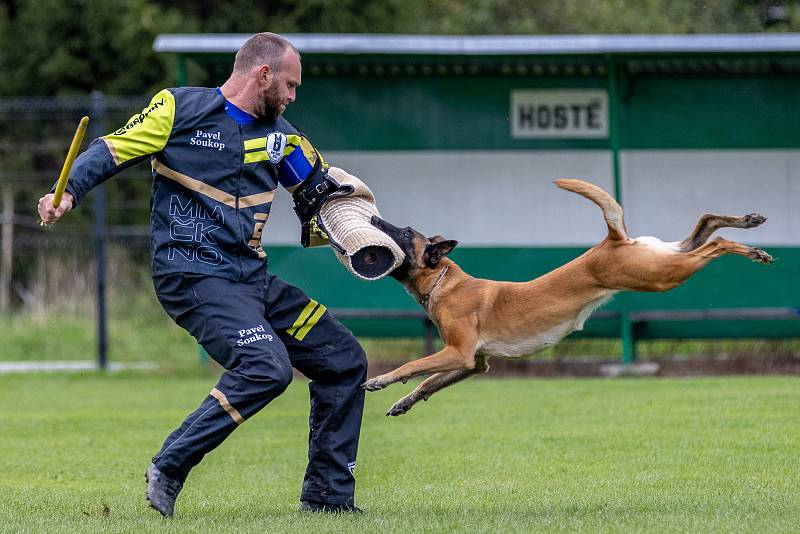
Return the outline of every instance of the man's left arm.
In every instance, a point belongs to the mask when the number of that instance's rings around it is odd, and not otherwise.
[[[305,136],[298,134],[271,134],[267,140],[267,146],[282,150],[282,158],[277,166],[279,183],[292,195],[297,190],[303,182],[319,173],[326,173],[329,166],[320,153]],[[283,136],[285,140],[282,144],[279,136]]]
[[[294,210],[301,222],[301,244],[305,247],[326,244],[327,237],[318,225],[318,215],[324,201],[332,194],[344,188],[328,174],[329,165],[317,150],[304,135],[274,133],[267,138],[267,149],[282,151],[283,157],[277,166],[279,183],[291,194],[294,202]]]

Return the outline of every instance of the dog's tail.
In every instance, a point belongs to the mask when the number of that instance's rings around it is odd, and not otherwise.
[[[623,240],[627,239],[627,235],[622,208],[611,195],[599,187],[581,180],[573,179],[559,179],[554,182],[559,188],[577,193],[591,200],[601,208],[609,230],[609,234],[608,238],[614,240]]]

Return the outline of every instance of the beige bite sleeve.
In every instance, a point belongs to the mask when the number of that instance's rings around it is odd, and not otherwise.
[[[398,245],[388,235],[374,227],[370,221],[373,215],[380,216],[371,190],[358,178],[337,167],[331,167],[328,171],[329,175],[341,184],[353,186],[353,193],[347,196],[333,198],[323,205],[319,213],[319,217],[326,232],[345,250],[345,254],[333,249],[340,262],[354,275],[365,280],[375,280],[384,276],[396,268],[403,262],[405,255]]]

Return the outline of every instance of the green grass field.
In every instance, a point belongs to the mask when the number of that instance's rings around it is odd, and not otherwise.
[[[358,517],[307,515],[296,511],[306,452],[308,390],[303,380],[295,380],[286,393],[242,427],[192,473],[178,503],[176,517],[168,522],[145,506],[143,471],[164,437],[209,392],[215,377],[142,374],[0,376],[0,531],[17,532],[334,532],[492,532],[507,531],[796,532],[800,521],[800,379],[793,377],[583,380],[475,379],[446,390],[401,418],[385,418],[382,413],[413,384],[368,394],[357,472],[357,502],[367,513]]]

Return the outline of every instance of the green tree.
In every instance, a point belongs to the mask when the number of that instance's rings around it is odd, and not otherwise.
[[[146,0],[131,0],[124,2],[109,0],[21,0],[5,5],[0,14],[0,26],[3,30],[3,49],[0,53],[0,65],[7,76],[0,78],[0,95],[28,94],[49,95],[84,93],[95,89],[114,94],[127,94],[145,92],[161,84],[167,72],[166,59],[152,52],[152,42],[158,33],[193,30],[177,11]]]
[[[278,32],[456,34],[482,34],[690,33],[760,32],[765,30],[760,17],[761,9],[767,5],[782,4],[789,15],[789,21],[770,29],[777,31],[791,31],[800,29],[800,10],[797,1],[759,0],[440,0],[433,2],[422,0],[314,0],[274,1],[234,0],[219,2],[205,0],[157,0],[163,7],[171,6],[197,21],[201,32],[252,32],[269,30]]]
[[[767,31],[760,18],[762,7],[778,2],[761,0],[441,0],[432,3],[427,0],[230,0],[223,2],[204,0],[0,0],[0,66],[5,74],[0,80],[0,95],[29,94],[41,95],[83,93],[96,88],[111,93],[148,93],[171,82],[171,58],[152,52],[153,39],[160,33],[205,32],[209,33],[274,31],[281,33],[368,33],[461,34],[702,33]],[[783,3],[789,20],[769,28],[770,32],[800,30],[800,8],[796,1]],[[193,79],[217,79],[229,66],[228,60],[207,77],[193,75]]]

